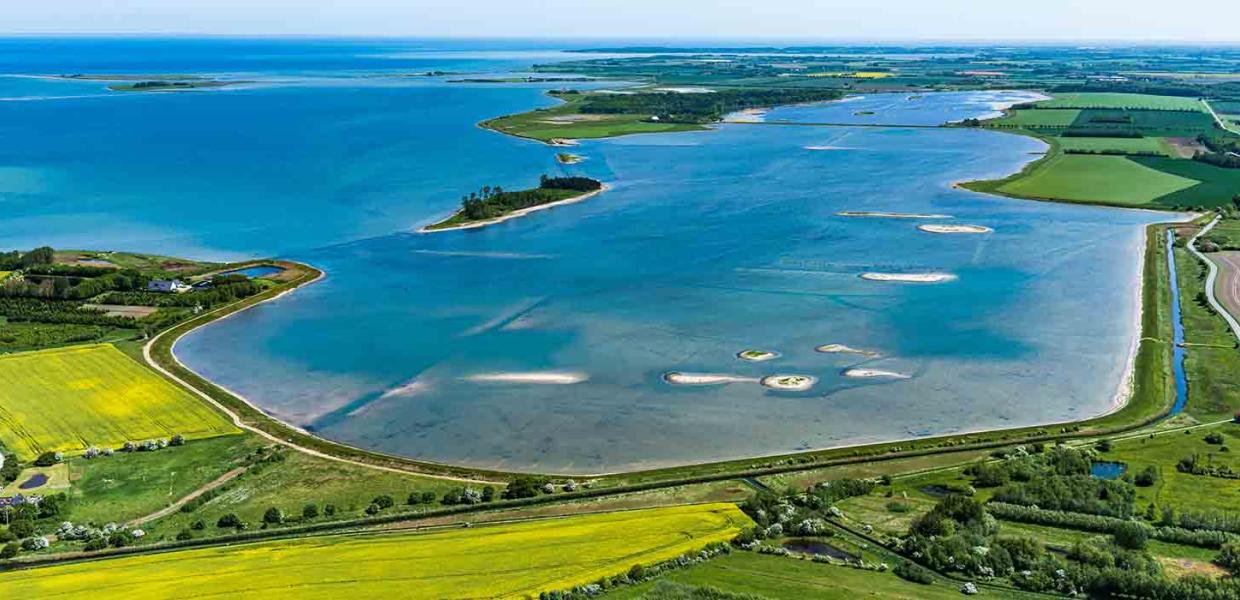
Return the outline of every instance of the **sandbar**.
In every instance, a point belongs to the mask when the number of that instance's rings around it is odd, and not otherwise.
[[[947,219],[954,218],[950,215],[936,214],[902,213],[896,212],[853,211],[841,211],[836,213],[837,216],[848,217],[890,218],[899,219]]]
[[[562,385],[581,383],[589,378],[585,373],[573,372],[502,372],[477,374],[464,377],[467,381],[483,383],[519,383]]]
[[[854,368],[843,371],[843,375],[847,377],[860,378],[882,378],[909,379],[911,376],[904,374],[885,370],[862,368]]]
[[[810,389],[817,381],[815,377],[804,375],[777,374],[762,378],[760,382],[763,386],[773,389],[784,391],[805,391]]]
[[[771,351],[752,349],[747,349],[736,354],[736,357],[742,360],[757,362],[761,362],[770,360],[780,357],[779,353]]]
[[[663,375],[663,380],[669,384],[680,385],[714,385],[734,383],[748,383],[757,381],[753,378],[729,374],[711,373],[694,373],[670,372]]]
[[[993,232],[992,228],[976,225],[958,225],[936,224],[925,224],[916,226],[919,230],[930,233],[943,234],[980,234]]]
[[[830,353],[855,354],[870,357],[877,357],[881,354],[875,351],[854,348],[843,344],[834,343],[817,346],[815,350],[821,353]]]
[[[916,273],[912,274],[867,272],[861,274],[860,278],[871,281],[888,282],[913,283],[941,283],[955,280],[957,276],[952,274],[944,273]]]

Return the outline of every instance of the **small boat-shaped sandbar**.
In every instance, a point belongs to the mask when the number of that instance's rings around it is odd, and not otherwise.
[[[860,211],[841,211],[836,213],[837,216],[846,217],[885,218],[900,219],[947,219],[954,218],[950,215],[940,214],[928,214],[910,213],[888,212]]]
[[[814,377],[803,375],[778,374],[765,377],[761,379],[760,383],[767,388],[784,391],[805,391],[810,389],[817,381]]]
[[[915,283],[939,283],[951,281],[958,279],[956,275],[945,273],[918,273],[912,274],[867,272],[861,274],[860,278],[871,281],[886,282]]]
[[[889,371],[877,369],[858,368],[844,370],[843,375],[847,377],[860,378],[881,378],[904,379],[909,379],[910,375]]]
[[[754,362],[762,362],[772,360],[781,356],[777,352],[754,349],[748,349],[735,354],[738,359]]]
[[[735,383],[751,383],[757,381],[756,379],[749,377],[727,374],[715,373],[694,373],[670,372],[663,375],[663,379],[667,383],[675,385],[717,385]]]
[[[815,349],[819,353],[838,354],[854,354],[872,358],[880,356],[880,352],[855,348],[842,344],[833,344],[818,345]]]
[[[486,373],[471,375],[464,378],[468,381],[482,383],[514,383],[537,384],[564,385],[581,383],[589,379],[587,374],[576,372],[498,372],[496,373]]]
[[[994,232],[992,228],[978,225],[958,225],[936,224],[923,224],[916,227],[924,232],[939,234],[981,234]]]

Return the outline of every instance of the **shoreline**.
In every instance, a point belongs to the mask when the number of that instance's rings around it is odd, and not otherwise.
[[[476,229],[504,222],[513,219],[522,217],[539,211],[583,201],[608,190],[612,188],[604,182],[600,189],[584,193],[580,195],[553,202],[538,205],[516,210],[499,217],[447,227],[430,229],[436,224],[425,225],[415,231],[420,234],[429,234],[470,229]],[[459,210],[447,219],[450,219],[461,212]]]

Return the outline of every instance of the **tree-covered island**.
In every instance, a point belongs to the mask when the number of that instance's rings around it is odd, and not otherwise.
[[[599,181],[591,178],[575,176],[561,177],[550,177],[544,174],[540,178],[539,187],[516,191],[507,191],[498,186],[483,186],[480,191],[462,196],[460,209],[449,218],[422,228],[421,232],[428,232],[475,227],[497,222],[558,203],[580,200],[603,190],[605,186]]]

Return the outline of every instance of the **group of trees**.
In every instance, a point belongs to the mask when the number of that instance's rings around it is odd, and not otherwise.
[[[584,177],[551,177],[541,175],[539,188],[510,192],[499,187],[483,186],[479,192],[473,192],[462,198],[462,213],[467,220],[481,220],[498,217],[513,211],[549,203],[565,199],[565,191],[585,193],[601,189],[602,185],[599,181]]]
[[[0,252],[0,270],[9,271],[29,268],[41,265],[51,265],[54,261],[54,248],[44,246],[26,252],[16,251]]]
[[[644,92],[629,94],[597,94],[588,96],[583,100],[579,110],[584,113],[603,114],[648,114],[657,116],[660,121],[699,124],[719,121],[725,114],[746,109],[789,104],[834,100],[842,97],[843,93],[838,89],[721,89],[708,93]]]

